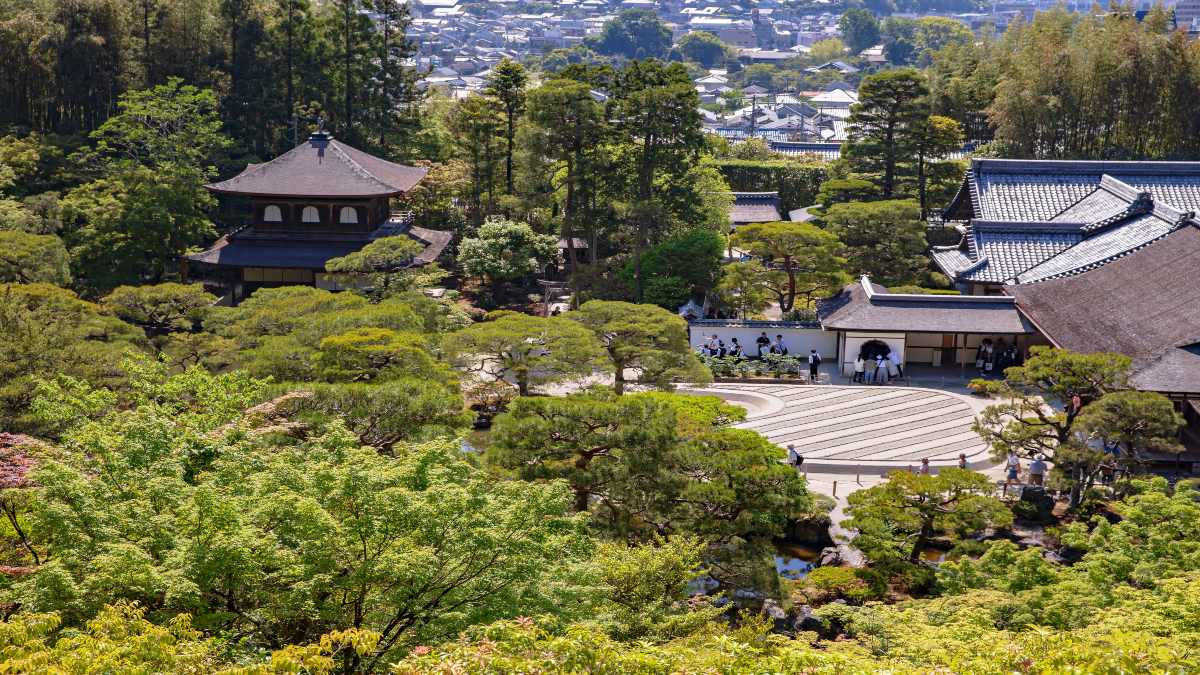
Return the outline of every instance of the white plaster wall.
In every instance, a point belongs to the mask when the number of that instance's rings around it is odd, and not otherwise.
[[[715,334],[730,347],[732,338],[737,338],[747,356],[758,356],[755,340],[764,330],[773,342],[776,335],[782,335],[790,356],[807,356],[811,349],[816,349],[827,363],[837,351],[837,333],[816,328],[771,328],[731,326],[727,327],[699,326],[694,325],[689,328],[692,348],[698,348],[704,343],[708,335]]]

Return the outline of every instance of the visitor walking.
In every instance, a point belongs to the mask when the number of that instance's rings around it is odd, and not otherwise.
[[[892,354],[890,352],[884,360],[884,364],[888,375],[889,380],[896,380],[899,376],[899,367]]]
[[[930,460],[927,458],[922,458],[920,470],[920,474],[927,476],[931,474]]]
[[[862,355],[859,354],[854,363],[854,369],[853,382],[861,384],[864,383],[865,369],[865,361]]]
[[[1029,467],[1029,472],[1030,484],[1040,486],[1044,485],[1044,477],[1046,472],[1047,466],[1041,455],[1037,455]]]
[[[756,338],[757,356],[760,360],[768,350],[771,342],[765,331],[764,331]]]
[[[819,369],[821,362],[821,356],[815,349],[811,349],[808,359],[810,381],[815,383],[818,379]]]
[[[794,444],[789,444],[787,447],[789,464],[799,469],[802,467],[804,459],[796,450]]]
[[[958,463],[957,465],[959,469],[967,470],[967,458],[964,452],[958,455]]]
[[[1015,482],[1019,482],[1020,463],[1019,459],[1015,453],[1009,452],[1007,456],[1006,465],[1006,485]]]

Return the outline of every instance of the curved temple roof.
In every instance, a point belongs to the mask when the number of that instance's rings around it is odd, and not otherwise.
[[[426,174],[426,169],[389,162],[342,143],[327,134],[318,132],[291,150],[265,163],[248,165],[238,176],[205,186],[215,193],[236,195],[311,198],[364,198],[394,196],[411,190]]]

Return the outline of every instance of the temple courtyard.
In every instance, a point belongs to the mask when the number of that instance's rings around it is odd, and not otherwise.
[[[846,475],[850,481],[876,479],[893,470],[916,469],[925,457],[933,467],[956,466],[960,453],[966,455],[969,468],[983,470],[994,466],[984,442],[971,428],[976,414],[986,401],[954,392],[915,386],[830,386],[795,384],[718,383],[701,391],[746,407],[749,416],[739,427],[754,430],[782,448],[792,444],[804,460],[804,473]]]

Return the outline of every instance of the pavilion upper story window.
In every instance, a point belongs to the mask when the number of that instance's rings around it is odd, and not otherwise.
[[[344,224],[358,224],[358,218],[357,211],[355,208],[346,206],[347,207],[341,207],[339,214],[339,223]]]
[[[317,208],[313,206],[305,206],[302,211],[301,217],[302,223],[320,223],[320,218],[319,213]]]
[[[278,223],[282,222],[282,212],[279,206],[275,205],[267,205],[263,212],[263,221],[269,223]]]

